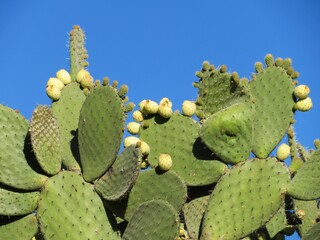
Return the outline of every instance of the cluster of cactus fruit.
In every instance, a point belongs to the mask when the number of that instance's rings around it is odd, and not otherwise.
[[[88,56],[84,44],[84,34],[79,26],[74,26],[70,33],[70,74],[65,70],[58,71],[56,78],[50,78],[46,88],[47,94],[52,100],[51,106],[39,106],[34,110],[31,120],[27,121],[19,112],[5,106],[0,105],[0,228],[0,239],[44,239],[48,240],[75,239],[130,239],[171,240],[200,239],[204,240],[261,239],[282,239],[296,231],[304,239],[319,239],[320,229],[318,202],[320,195],[320,141],[315,139],[315,150],[307,150],[297,142],[293,126],[295,111],[308,111],[312,106],[308,87],[297,82],[299,75],[292,67],[291,59],[274,58],[270,53],[265,56],[265,64],[257,62],[251,80],[240,78],[236,72],[229,73],[225,64],[217,68],[206,61],[195,75],[200,79],[193,84],[198,90],[197,101],[184,101],[181,112],[172,110],[172,102],[167,98],[162,98],[159,104],[151,100],[141,100],[136,111],[134,103],[128,102],[128,85],[118,86],[118,81],[109,84],[109,78],[105,77],[102,82],[95,80],[86,69]],[[132,122],[126,123],[126,117],[132,111]],[[126,129],[133,136],[123,137]]]

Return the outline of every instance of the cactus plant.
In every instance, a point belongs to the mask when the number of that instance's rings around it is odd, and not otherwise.
[[[172,109],[173,103],[167,98],[163,98],[159,104],[150,99],[140,101],[138,111],[133,103],[128,101],[128,86],[104,77],[101,85],[88,70],[87,53],[84,44],[85,34],[79,26],[74,26],[70,33],[70,71],[59,70],[46,86],[47,95],[53,100],[51,106],[39,106],[35,109],[30,122],[17,112],[5,105],[0,106],[0,239],[92,239],[163,239],[167,240],[206,239],[282,239],[296,228],[300,236],[306,239],[314,239],[319,232],[319,210],[317,201],[320,197],[320,158],[319,141],[315,141],[316,151],[308,151],[297,142],[293,128],[295,110],[306,111],[311,109],[312,105],[308,86],[304,85],[295,88],[299,74],[293,69],[291,58],[275,58],[270,54],[265,55],[265,65],[258,61],[254,66],[256,73],[252,75],[252,79],[240,78],[237,72],[229,73],[226,64],[216,68],[207,61],[203,62],[201,70],[195,73],[199,80],[193,84],[199,90],[195,101],[186,100],[181,113]],[[284,156],[273,152],[285,138],[288,134],[288,144]],[[166,166],[158,162],[160,156],[166,156]],[[126,118],[133,109],[132,121],[126,124]],[[282,162],[289,154],[291,160]]]

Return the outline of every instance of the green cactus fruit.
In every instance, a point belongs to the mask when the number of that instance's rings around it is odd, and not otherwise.
[[[71,77],[69,73],[70,72],[68,72],[64,69],[60,69],[60,70],[56,72],[56,78],[57,78],[62,82],[63,82],[64,85],[66,85],[70,83],[71,83],[72,79],[71,81]]]
[[[304,112],[309,111],[312,107],[313,106],[312,101],[310,97],[307,97],[307,98],[297,101],[295,105],[294,104],[294,109],[297,110]]]
[[[227,163],[232,164],[247,160],[250,154],[252,146],[252,120],[254,115],[254,111],[252,107],[249,103],[241,102],[239,104],[235,104],[212,115],[205,121],[199,133],[201,138],[209,149],[215,153],[221,160]]]
[[[57,87],[53,85],[48,85],[46,88],[46,92],[48,97],[54,101],[56,101],[60,99],[61,95],[61,90]]]
[[[113,163],[120,147],[123,134],[123,130],[125,122],[124,108],[121,100],[114,89],[108,86],[101,86],[94,89],[87,97],[82,107],[79,119],[78,136],[81,163],[83,176],[86,181],[92,181],[102,176]]]
[[[112,216],[106,214],[103,204],[100,198],[94,190],[92,186],[84,181],[81,176],[76,173],[68,171],[63,171],[47,180],[41,192],[40,199],[38,205],[38,210],[37,214],[40,225],[40,229],[45,239],[53,240],[58,239],[121,239],[113,229],[110,223],[109,218]]]
[[[118,94],[120,98],[124,97],[128,92],[128,90],[129,90],[127,85],[123,84],[125,85],[121,85],[118,91]]]
[[[196,105],[195,103],[191,101],[185,100],[182,105],[182,111],[183,115],[188,116],[186,117],[190,117],[195,114],[196,110]]]
[[[123,240],[151,239],[153,240],[176,239],[178,233],[179,223],[179,218],[175,208],[166,201],[162,200],[152,200],[143,203],[136,209],[132,216],[122,237]]]
[[[264,59],[265,61],[266,66],[269,67],[273,66],[274,64],[274,59],[272,55],[273,54],[267,54]]]
[[[151,200],[165,200],[169,202],[174,208],[176,212],[179,212],[186,200],[187,194],[187,188],[185,184],[177,174],[172,171],[162,172],[161,173],[157,172],[153,169],[140,172],[136,182],[130,192],[127,198],[125,198],[118,202],[110,201],[106,201],[106,206],[118,216],[125,220],[129,220],[132,216],[137,208],[144,202]]]
[[[163,171],[167,171],[171,168],[173,163],[172,164],[172,159],[170,155],[168,154],[160,154],[158,161],[158,165],[159,169]]]
[[[201,80],[197,83],[198,87],[198,96],[202,103],[202,110],[204,114],[204,118],[206,118],[213,114],[238,102],[248,98],[248,93],[245,89],[244,84],[240,84],[234,81],[232,75],[228,73],[222,73],[218,70],[210,69],[208,70],[202,69],[201,76],[202,74]]]
[[[297,230],[300,236],[300,237],[304,238],[304,237],[309,230],[314,226],[319,219],[319,216],[320,210],[318,207],[317,200],[309,201],[305,201],[301,200],[293,199],[294,210],[299,216],[299,213],[303,212],[304,216],[302,217],[297,225]]]
[[[135,105],[133,102],[130,102],[124,106],[124,112],[126,113],[130,112],[134,109]]]
[[[290,164],[289,169],[290,173],[294,173],[300,169],[303,165],[304,161],[300,158],[298,157],[296,157],[292,159]]]
[[[278,210],[266,224],[266,228],[271,238],[275,237],[278,233],[282,231],[289,226],[287,221],[285,209],[284,203]]]
[[[280,57],[278,57],[277,59],[276,57],[275,64],[276,66],[281,67],[282,67],[283,61],[284,60]]]
[[[203,220],[201,234],[201,239],[239,239],[246,236],[266,224],[270,219],[278,210],[283,203],[286,189],[290,179],[288,170],[283,165],[274,158],[268,159],[255,159],[238,164],[234,166],[219,180],[210,197],[209,202]]]
[[[293,118],[293,113],[292,109],[294,105],[294,101],[292,97],[293,91],[292,79],[284,72],[282,68],[274,66],[265,68],[263,72],[257,74],[254,79],[249,84],[254,101],[256,114],[253,122],[254,127],[253,138],[253,148],[252,150],[255,155],[260,158],[266,158],[278,144],[286,133],[291,121]]]
[[[227,71],[227,66],[226,65],[222,65],[219,69],[220,73],[226,73]]]
[[[23,116],[12,109],[0,104],[0,130],[1,128],[0,137],[0,183],[19,189],[28,190],[35,190],[41,188],[47,177],[43,175],[36,173],[26,160],[27,155],[24,152],[28,143],[27,138],[29,123]]]
[[[54,116],[52,111],[49,107],[40,105],[34,110],[32,117],[30,125],[30,132],[32,147],[34,152],[37,160],[43,170],[49,175],[53,175],[59,172],[61,168],[61,162],[60,135],[59,130],[58,123]]]
[[[184,116],[175,111],[170,119],[163,118],[158,114],[146,120],[146,124],[150,127],[146,128],[142,128],[140,132],[140,139],[148,144],[151,150],[148,156],[148,161],[152,167],[156,167],[158,163],[158,158],[160,154],[165,153],[170,155],[174,162],[170,170],[174,171],[190,186],[196,186],[207,185],[216,182],[219,178],[226,170],[227,166],[221,162],[216,160],[216,156],[212,156],[212,152],[207,149],[201,142],[198,133],[200,125],[190,118]]]
[[[256,73],[259,73],[263,71],[263,64],[260,62],[256,62],[254,66]]]
[[[205,196],[198,198],[194,199],[187,203],[183,205],[183,212],[185,221],[189,235],[191,239],[198,239],[199,237],[200,230],[201,224],[202,219],[208,203],[209,197],[210,196]]]
[[[292,64],[292,59],[291,58],[287,58],[283,60],[283,62],[282,67],[287,70]]]
[[[320,240],[320,222],[317,222],[305,235],[303,239],[304,240]]]
[[[116,80],[114,80],[111,85],[112,89],[113,87],[114,89],[118,87],[119,82]]]
[[[39,192],[29,192],[23,193],[15,192],[0,188],[0,215],[9,216],[14,216],[25,215],[30,213],[36,209],[38,200],[39,198]]]
[[[140,125],[139,123],[135,122],[130,122],[127,124],[127,128],[128,132],[134,135],[139,133]]]
[[[88,57],[87,52],[84,46],[85,44],[85,36],[83,30],[78,26],[74,26],[70,33],[70,45],[69,49],[70,59],[70,73],[72,81],[76,80],[77,73],[82,69],[83,69],[88,66],[88,62],[85,61]]]
[[[33,213],[15,221],[8,223],[4,225],[0,225],[0,239],[7,240],[11,240],[9,239],[15,240],[19,239],[20,240],[30,240],[38,231],[38,222],[36,217]]]
[[[231,76],[232,80],[235,84],[239,84],[240,82],[240,78],[237,72],[232,72]]]
[[[290,184],[288,192],[291,196],[297,199],[306,200],[312,200],[320,198],[320,150],[316,150],[311,156],[311,158],[306,161],[303,165],[297,172]]]
[[[63,89],[62,94],[60,100],[52,104],[52,110],[56,119],[57,119],[59,127],[61,146],[62,162],[65,168],[69,170],[80,171],[79,160],[80,159],[78,149],[77,131],[80,112],[82,105],[86,98],[82,91],[77,83],[70,83]]]
[[[290,153],[290,146],[288,146],[288,145],[284,143],[280,145],[277,150],[276,155],[278,160],[282,161],[289,157]]]
[[[132,145],[127,148],[118,156],[116,160],[110,168],[95,184],[95,189],[103,198],[107,200],[114,201],[118,200],[126,196],[132,187],[136,180],[138,176],[140,168],[141,160],[141,151],[133,145]]]

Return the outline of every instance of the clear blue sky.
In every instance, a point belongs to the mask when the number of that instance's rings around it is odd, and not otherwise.
[[[132,1],[64,1],[59,0],[51,1],[17,1],[1,0],[0,5],[0,77],[1,89],[0,102],[20,111],[29,119],[36,104],[51,104],[45,92],[45,86],[49,77],[53,77],[60,68],[69,68],[68,55],[68,33],[73,25],[78,24],[85,30],[87,37],[87,49],[89,53],[90,72],[97,80],[107,76],[129,85],[129,98],[136,103],[147,98],[158,101],[163,97],[168,97],[173,101],[174,109],[180,109],[184,99],[196,100],[196,92],[191,83],[197,79],[194,74],[200,68],[203,61],[208,60],[215,65],[225,64],[233,71],[237,71],[241,77],[249,77],[254,70],[253,65],[256,61],[262,61],[265,53],[271,53],[276,57],[292,57],[294,68],[300,72],[299,82],[310,86],[314,107],[310,112],[296,114],[296,123],[297,139],[307,147],[313,147],[313,140],[320,137],[319,111],[320,87],[319,83],[320,49],[320,1],[291,0],[245,1],[230,0],[220,1],[207,0],[199,1],[192,0]]]

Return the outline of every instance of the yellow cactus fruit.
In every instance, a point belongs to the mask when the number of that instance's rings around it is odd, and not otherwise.
[[[56,72],[56,77],[66,85],[70,83],[71,83],[71,77],[69,73],[64,69],[60,69],[60,70]]]
[[[94,83],[93,77],[91,75],[87,75],[81,80],[80,84],[82,88],[89,88],[89,89],[93,87]]]
[[[171,109],[172,107],[172,102],[166,97],[164,98],[162,98],[159,103],[159,105],[164,104],[170,107]]]
[[[59,99],[61,96],[61,90],[57,87],[53,85],[48,85],[46,89],[46,94],[47,92],[48,97],[55,101]]]
[[[307,98],[300,100],[299,101],[295,103],[294,108],[296,110],[298,110],[304,112],[309,111],[312,107],[313,106],[312,101],[310,97],[307,97]]]
[[[76,81],[79,83],[81,83],[84,78],[89,75],[90,77],[90,73],[86,70],[82,69],[77,73],[76,77]]]
[[[147,102],[147,100],[142,100],[138,105],[141,112],[144,113],[144,109]]]
[[[186,116],[190,117],[195,114],[196,110],[196,105],[195,103],[191,101],[185,100],[182,105],[182,113]]]
[[[130,122],[127,124],[127,128],[128,132],[134,135],[139,133],[140,125],[139,123],[135,122]]]
[[[168,171],[172,166],[172,159],[170,155],[168,154],[160,154],[159,158],[158,159],[158,166],[160,170],[164,171]]]
[[[136,145],[139,141],[140,143],[140,139],[136,137],[132,136],[128,136],[130,137],[126,137],[124,140],[124,147],[126,148],[133,144]]]
[[[146,156],[147,155],[150,153],[150,146],[145,142],[141,141],[140,147],[142,155]]]
[[[46,87],[50,86],[54,86],[56,87],[60,90],[62,90],[64,86],[63,82],[57,78],[49,78],[48,83],[47,81]]]
[[[143,113],[141,111],[137,110],[135,111],[134,111],[132,115],[133,119],[137,122],[142,122],[144,120]]]
[[[296,87],[295,86],[294,93],[295,97],[300,98],[298,99],[303,99],[307,98],[310,92],[310,90],[308,86],[306,85],[300,85]]]
[[[151,100],[147,100],[143,109],[143,111],[144,111],[148,114],[155,114],[159,111],[158,110],[159,107],[157,103]]]
[[[158,111],[160,115],[164,118],[169,118],[171,117],[173,112],[172,108],[167,105],[168,104],[162,103],[164,104],[160,104],[159,107]]]
[[[278,147],[276,155],[278,160],[282,161],[286,159],[290,154],[290,146],[288,146],[288,145],[284,143],[282,144]]]

